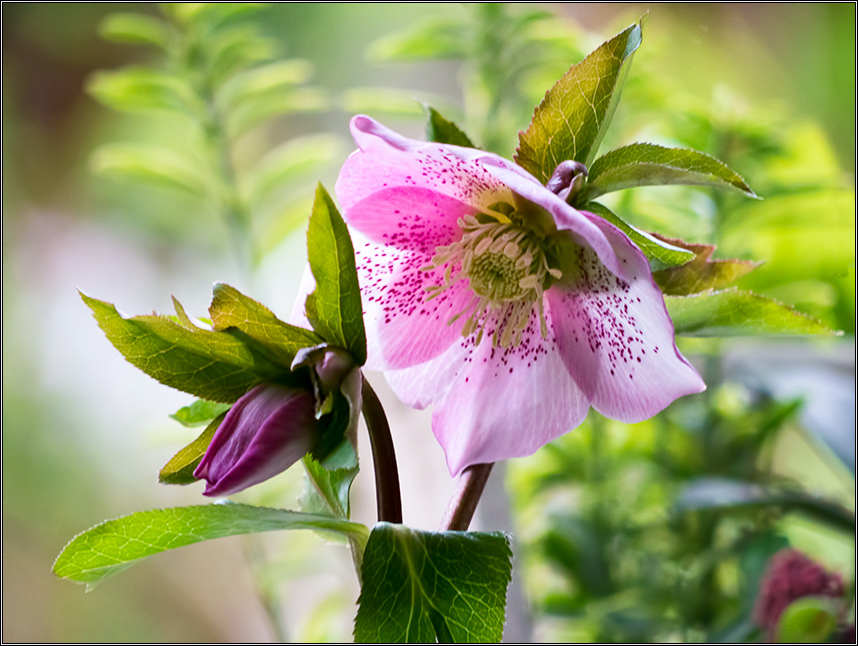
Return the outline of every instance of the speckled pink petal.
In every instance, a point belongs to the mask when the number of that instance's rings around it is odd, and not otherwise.
[[[425,300],[427,292],[423,287],[437,285],[443,282],[443,270],[420,271],[432,259],[429,255],[375,244],[358,235],[353,235],[367,331],[368,353],[367,369],[385,370],[406,368],[429,360],[441,354],[460,337],[460,326],[446,324],[452,317],[465,309],[474,297],[464,283],[460,282],[430,301]]]
[[[475,208],[456,199],[426,188],[408,187],[393,187],[380,190],[354,204],[344,211],[344,219],[352,230],[357,230],[365,237],[375,243],[413,251],[424,254],[431,259],[437,247],[457,240],[463,235],[456,221],[460,218],[477,213]]]
[[[552,326],[563,362],[575,381],[601,414],[627,423],[638,422],[653,416],[680,396],[705,391],[705,385],[698,373],[676,348],[673,325],[666,311],[662,294],[654,282],[645,257],[621,231],[605,221],[589,215],[611,244],[617,259],[623,266],[628,280],[620,279],[607,269],[593,251],[582,247],[578,250],[582,271],[582,283],[575,289],[552,288],[547,293]]]
[[[359,149],[348,158],[341,169],[335,188],[337,198],[347,220],[347,213],[352,206],[372,195],[387,188],[422,188],[442,194],[481,210],[498,201],[511,201],[511,194],[508,188],[495,178],[475,160],[492,154],[471,149],[417,141],[403,137],[366,116],[358,115],[352,119],[351,130]]]
[[[540,334],[538,315],[534,312],[520,344],[514,348],[492,347],[491,339],[486,339],[474,349],[472,339],[461,341],[461,347],[468,350],[464,360],[464,369],[457,374],[443,401],[436,402],[432,425],[434,434],[444,449],[450,474],[454,476],[470,465],[529,455],[544,445],[578,426],[584,419],[589,409],[588,401],[567,372],[553,338],[543,339]]]

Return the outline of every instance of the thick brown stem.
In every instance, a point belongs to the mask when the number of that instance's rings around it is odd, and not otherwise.
[[[362,411],[369,432],[375,476],[378,520],[398,524],[402,524],[402,510],[398,471],[394,447],[387,418],[376,394],[365,377],[362,377]]]
[[[493,463],[472,465],[466,468],[459,476],[456,483],[456,489],[449,503],[440,527],[441,531],[467,531],[492,469]]]

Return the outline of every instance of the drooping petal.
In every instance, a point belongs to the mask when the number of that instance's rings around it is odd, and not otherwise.
[[[447,325],[449,320],[467,307],[473,297],[463,282],[457,283],[431,300],[426,300],[427,292],[424,287],[435,286],[443,282],[443,269],[421,271],[432,260],[430,255],[372,243],[359,236],[354,236],[357,266],[367,327],[368,359],[367,368],[385,370],[406,368],[429,360],[439,355],[459,338],[460,326]]]
[[[489,205],[502,200],[509,201],[511,196],[509,189],[489,173],[477,160],[496,156],[478,150],[411,140],[392,131],[366,116],[358,115],[351,120],[351,131],[359,149],[348,158],[341,169],[335,188],[337,197],[348,221],[347,213],[352,206],[371,195],[386,188],[409,187],[428,189],[467,204],[478,210],[485,210]]]
[[[219,496],[232,494],[268,479],[288,468],[309,451],[312,445],[315,426],[315,400],[310,392],[264,383],[252,389],[235,403],[219,426],[203,458],[194,473],[195,477],[207,480],[204,496]]]
[[[563,289],[558,285],[548,291],[552,326],[564,365],[597,411],[611,418],[628,423],[638,422],[653,416],[680,396],[704,391],[705,385],[697,372],[676,348],[672,323],[665,308],[663,296],[654,282],[645,257],[622,232],[606,221],[587,214],[608,240],[619,263],[623,265],[628,281],[619,278],[608,270],[592,250],[579,246],[580,275],[577,286]]]
[[[544,445],[576,427],[584,420],[589,409],[589,402],[565,369],[553,338],[542,339],[538,315],[534,311],[519,346],[503,349],[485,341],[473,348],[473,338],[462,340],[462,347],[470,350],[444,399],[436,402],[432,425],[434,434],[444,449],[450,474],[454,476],[470,465],[529,455]],[[551,312],[546,310],[546,317],[550,319]]]

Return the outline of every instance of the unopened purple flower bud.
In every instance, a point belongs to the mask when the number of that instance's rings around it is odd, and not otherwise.
[[[230,495],[268,479],[282,472],[306,454],[312,447],[316,428],[314,395],[308,391],[271,384],[263,384],[253,388],[236,402],[228,412],[215,433],[203,458],[194,472],[194,477],[208,481],[203,495],[212,496]]]
[[[568,203],[572,203],[574,199],[584,186],[589,172],[583,163],[577,161],[567,160],[559,164],[546,184],[546,188]]]

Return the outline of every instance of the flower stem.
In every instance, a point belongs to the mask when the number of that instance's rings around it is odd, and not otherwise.
[[[402,524],[402,510],[398,471],[394,447],[387,419],[379,399],[366,378],[362,376],[362,412],[368,428],[373,460],[375,477],[378,520],[398,524]]]
[[[440,527],[441,531],[467,531],[492,469],[494,463],[487,463],[469,466],[459,476],[456,483],[456,489],[449,503]]]

